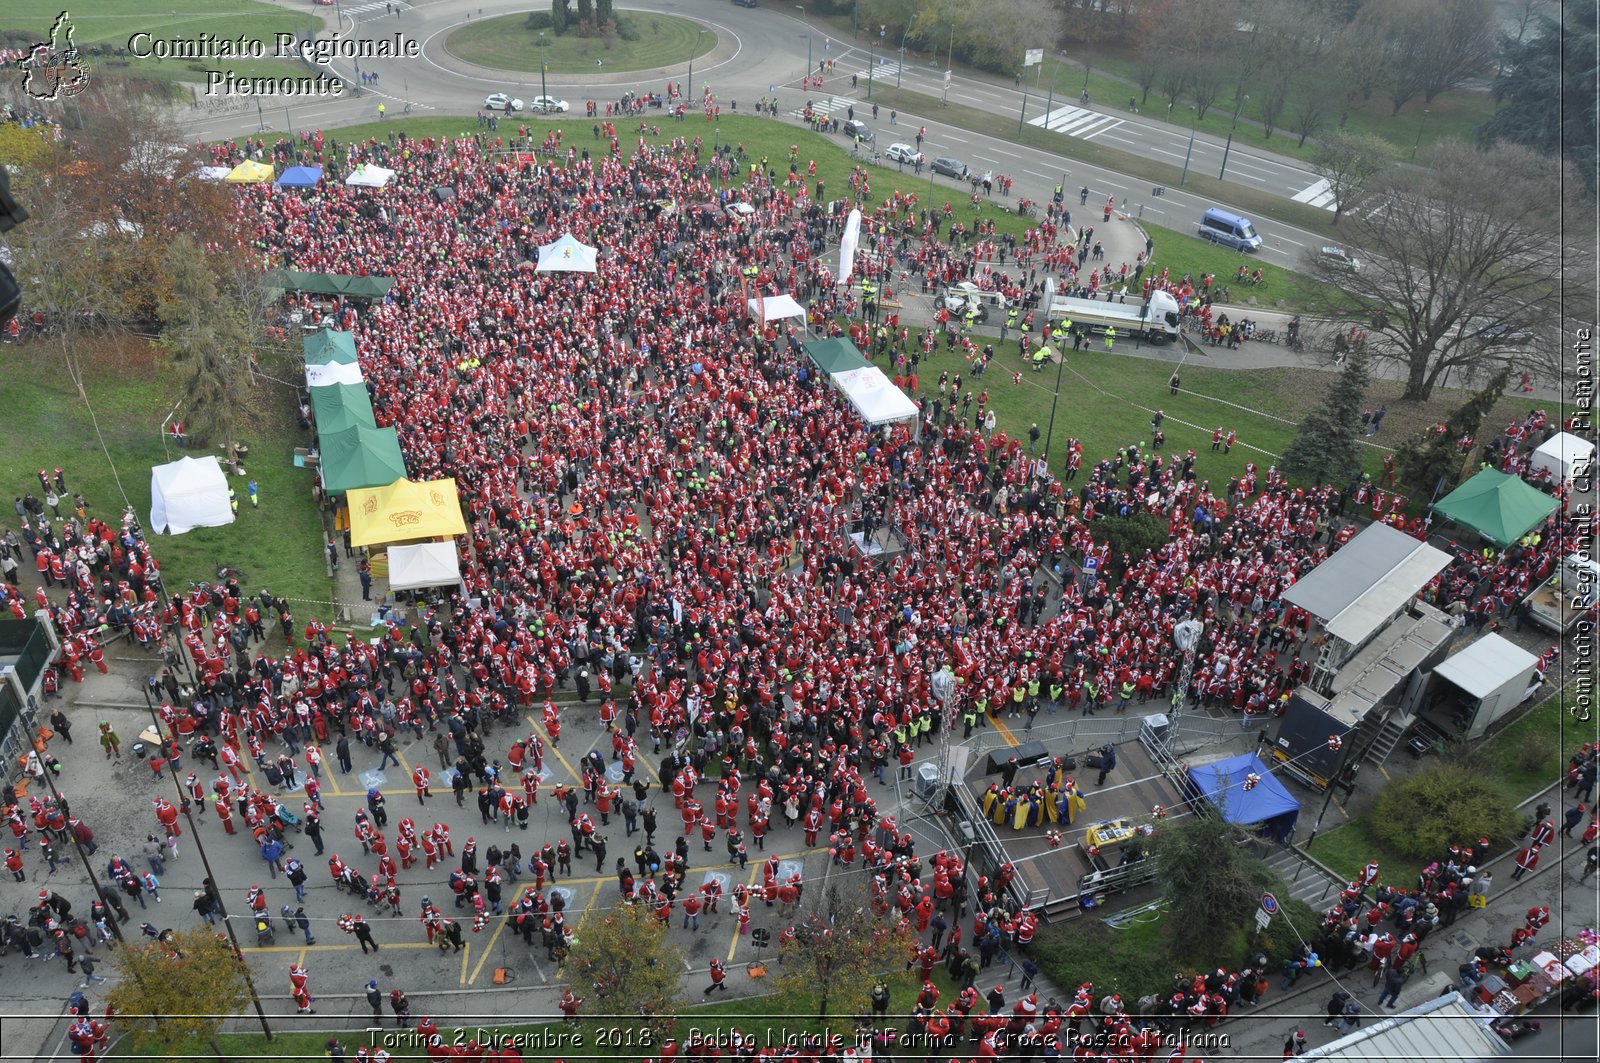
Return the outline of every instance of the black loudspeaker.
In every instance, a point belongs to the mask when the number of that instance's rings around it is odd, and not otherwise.
[[[438,203],[443,204],[455,197],[455,191],[453,187],[449,186],[442,186],[434,189],[433,193],[434,197]]]

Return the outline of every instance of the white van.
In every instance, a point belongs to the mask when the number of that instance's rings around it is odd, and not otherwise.
[[[1198,227],[1198,233],[1201,238],[1241,251],[1255,252],[1261,246],[1262,240],[1249,219],[1218,208],[1210,208],[1205,211]]]

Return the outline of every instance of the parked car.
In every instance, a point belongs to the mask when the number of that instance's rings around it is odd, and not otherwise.
[[[1326,264],[1335,269],[1339,269],[1354,273],[1360,271],[1361,267],[1360,261],[1345,249],[1337,246],[1324,246],[1319,249],[1319,257]]]
[[[737,6],[741,6],[749,8],[753,8],[757,7],[757,0],[732,0],[733,4]]]
[[[923,161],[924,157],[922,153],[909,144],[901,142],[891,145],[885,154],[885,158],[892,162],[915,165]]]
[[[525,106],[524,101],[513,97],[506,93],[499,92],[487,95],[484,105],[487,109],[501,111],[518,111],[523,110]]]
[[[562,99],[546,96],[536,96],[533,100],[531,106],[532,110],[539,113],[563,113],[569,111],[569,103]]]
[[[958,179],[965,178],[969,171],[965,163],[952,157],[936,157],[931,164],[931,169],[933,173],[947,176]]]
[[[844,122],[841,128],[841,132],[848,141],[854,142],[858,137],[862,144],[871,144],[875,138],[873,131],[862,121],[857,118]]]

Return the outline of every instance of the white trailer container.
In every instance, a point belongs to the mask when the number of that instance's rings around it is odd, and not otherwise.
[[[1461,737],[1471,739],[1481,736],[1494,722],[1531,696],[1540,685],[1537,669],[1538,658],[1500,635],[1491,633],[1477,640],[1444,661],[1432,674],[1439,689],[1429,691],[1429,699],[1456,698],[1456,712],[1464,726]]]
[[[1071,320],[1073,327],[1084,327],[1093,333],[1102,333],[1114,326],[1117,337],[1140,338],[1155,345],[1178,340],[1181,319],[1180,308],[1175,298],[1166,291],[1152,291],[1149,303],[1122,303],[1058,296],[1051,300],[1048,317],[1053,322],[1064,319]]]

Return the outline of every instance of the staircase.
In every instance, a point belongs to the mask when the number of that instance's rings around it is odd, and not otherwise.
[[[1288,896],[1304,902],[1319,913],[1325,911],[1334,901],[1345,883],[1328,872],[1319,864],[1307,857],[1295,845],[1275,845],[1264,857],[1266,863],[1287,884]]]
[[[1379,766],[1386,761],[1405,733],[1411,721],[1411,717],[1392,713],[1384,722],[1378,735],[1369,748],[1365,760]]]

